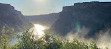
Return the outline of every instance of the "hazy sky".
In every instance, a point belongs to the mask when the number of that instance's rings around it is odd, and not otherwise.
[[[88,1],[86,2],[93,1],[111,1],[111,0],[0,0],[0,3],[3,3],[10,4],[15,7],[15,9],[19,10],[20,11],[25,15],[34,15],[45,14],[52,13],[56,13],[61,11],[63,6],[68,6],[72,5],[77,2],[81,2]]]

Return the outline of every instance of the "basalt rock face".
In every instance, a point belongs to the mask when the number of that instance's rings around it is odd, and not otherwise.
[[[88,35],[93,36],[94,35],[101,30],[102,30],[107,27],[109,27],[110,29],[111,25],[111,2],[84,2],[82,3],[76,3],[72,6],[66,6],[62,8],[64,9],[60,12],[59,19],[52,25],[51,30],[54,32],[59,33],[63,35],[65,35],[69,32],[71,31],[78,32],[80,32],[77,30],[79,30],[83,27],[85,27],[89,29],[90,31],[89,30]]]
[[[14,9],[14,7],[9,4],[6,4],[0,3],[0,29],[1,31],[3,26],[4,26],[8,29],[13,28],[16,30],[14,31],[19,31],[25,29],[27,27],[25,26],[32,25],[27,21],[26,21],[24,17],[21,13],[21,12]]]

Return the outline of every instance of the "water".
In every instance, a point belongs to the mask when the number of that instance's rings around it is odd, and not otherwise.
[[[12,39],[13,40],[9,42],[9,45],[13,45],[18,43],[18,40],[21,40],[19,39],[17,39],[16,36]],[[19,32],[16,34],[21,35],[22,35],[23,32]]]
[[[33,30],[34,38],[35,40],[42,37],[44,35],[45,35],[43,30],[47,29],[47,27],[39,24],[34,24],[34,28],[33,26],[30,30],[29,28],[29,32],[32,32]],[[13,41],[9,42],[9,45],[13,45],[18,43],[18,40],[21,40],[19,39],[17,39],[16,36],[11,40]],[[21,35],[22,35],[23,32],[19,32],[16,34]]]

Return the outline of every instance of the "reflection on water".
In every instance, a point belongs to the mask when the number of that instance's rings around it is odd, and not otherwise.
[[[34,24],[34,27],[29,30],[29,32],[32,32],[33,31],[34,38],[36,41],[39,37],[40,38],[45,35],[44,30],[48,27],[43,26],[39,24]],[[12,41],[8,43],[11,45],[13,45],[19,42],[16,42],[21,39],[17,39],[16,36],[12,39]],[[20,32],[16,34],[21,35],[22,35],[23,32]]]
[[[43,26],[39,24],[34,24],[35,28],[35,31],[33,32],[34,36],[34,39],[36,39],[40,38],[45,35],[44,30],[47,29]]]

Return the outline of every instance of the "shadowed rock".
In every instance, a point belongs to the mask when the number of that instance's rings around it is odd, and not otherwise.
[[[67,6],[63,7],[63,9],[60,13],[59,18],[52,26],[51,30],[53,31],[51,32],[55,32],[60,34],[65,35],[69,32],[71,31],[76,32],[77,32],[77,24],[79,23],[81,29],[83,26],[89,29],[90,30],[88,34],[88,36],[93,36],[97,33],[95,32],[99,32],[101,30],[106,29],[104,28],[109,27],[110,29],[111,25],[111,2],[84,2],[82,3],[76,3],[72,6]]]
[[[20,31],[27,28],[25,27],[28,27],[28,25],[31,25],[28,21],[27,22],[21,12],[14,9],[14,7],[9,4],[6,4],[0,3],[0,31],[4,25],[5,27],[6,25],[7,30],[8,29],[14,28],[16,32],[17,31]]]

